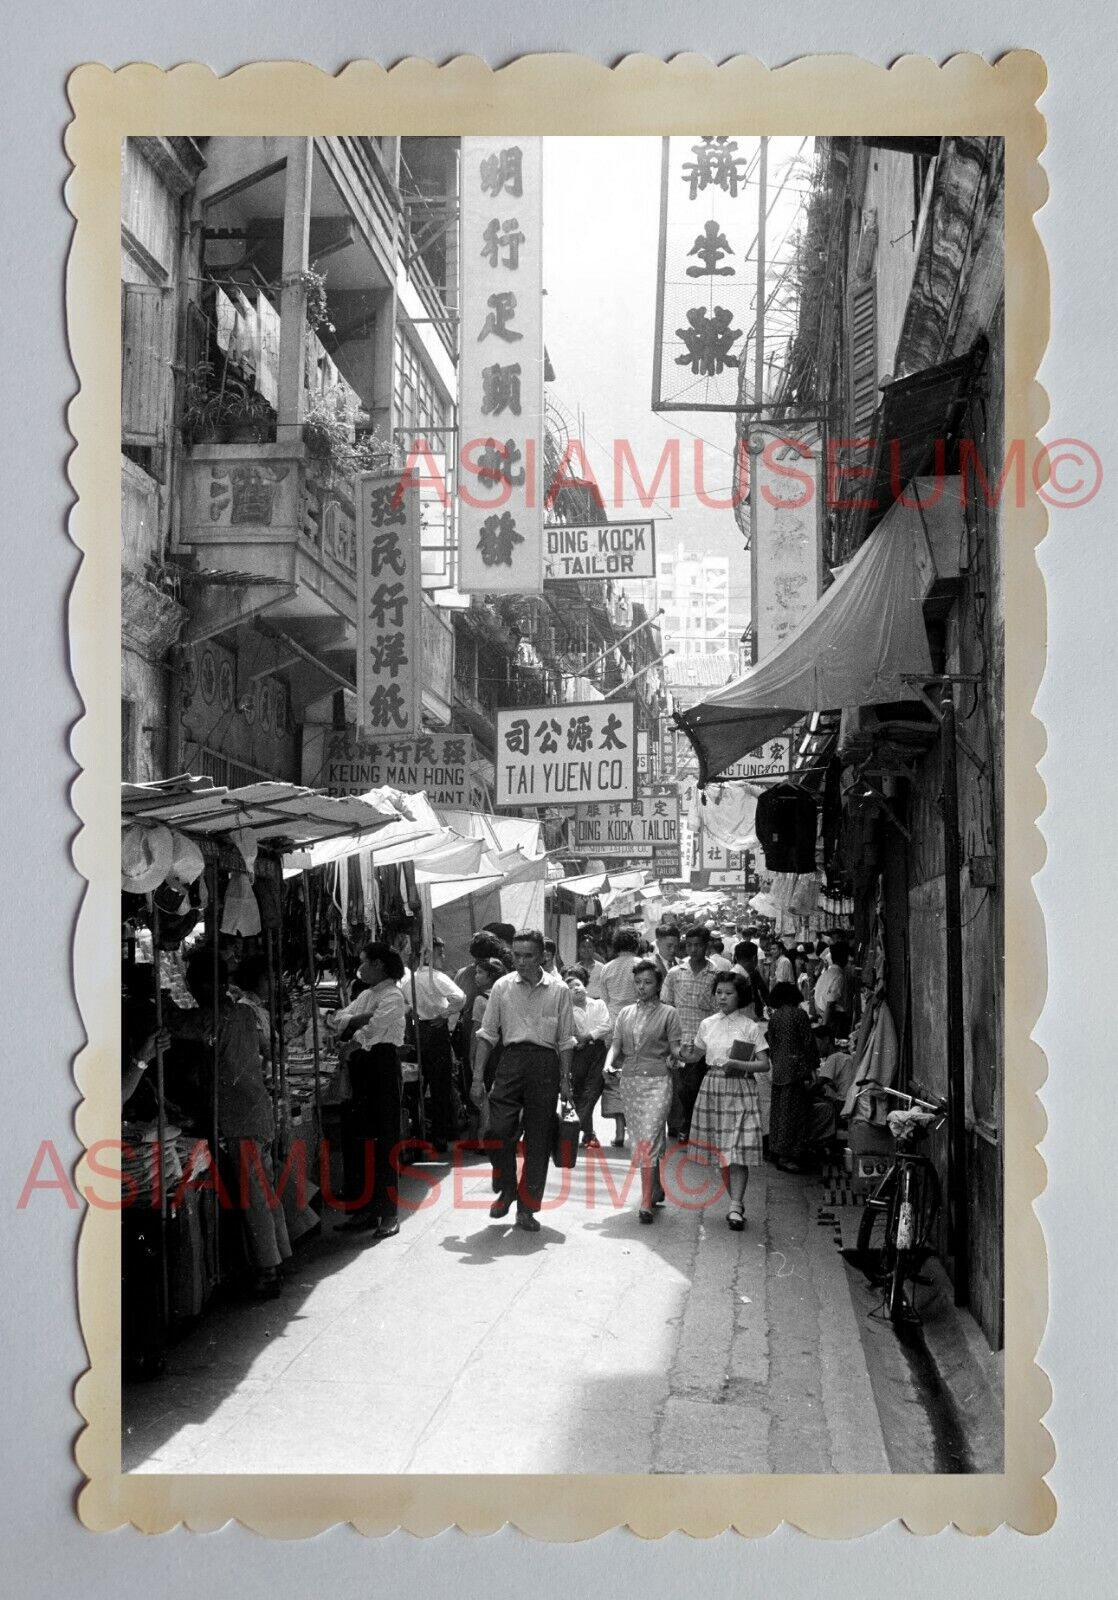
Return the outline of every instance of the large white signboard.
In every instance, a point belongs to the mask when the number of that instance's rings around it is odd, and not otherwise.
[[[573,526],[544,527],[544,578],[557,581],[574,581],[619,577],[635,579],[652,578],[656,574],[655,525],[650,521],[639,522]]]
[[[631,702],[599,702],[499,710],[497,716],[496,807],[547,807],[551,805],[634,799],[636,794],[635,732],[635,705]]]
[[[537,593],[542,589],[543,458],[542,203],[542,142],[539,138],[463,137],[462,141],[460,218],[459,493],[459,591]]]
[[[579,807],[575,827],[576,853],[597,859],[642,862],[678,869],[680,850],[680,806],[678,792],[665,786],[657,786],[656,792],[643,789],[635,800],[609,802]]]

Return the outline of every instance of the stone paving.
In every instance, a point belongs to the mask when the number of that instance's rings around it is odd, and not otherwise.
[[[165,1376],[124,1390],[123,1467],[151,1473],[655,1473],[886,1472],[890,1467],[848,1278],[831,1226],[819,1224],[819,1181],[760,1169],[751,1174],[745,1233],[728,1231],[724,1196],[708,1207],[668,1202],[653,1227],[638,1225],[634,1191],[615,1207],[603,1178],[623,1189],[628,1153],[608,1149],[580,1159],[571,1176],[552,1172],[539,1234],[488,1219],[488,1169],[473,1159],[454,1174],[448,1162],[424,1167],[404,1191],[423,1207],[404,1216],[399,1236],[380,1242],[331,1230],[299,1251],[281,1300],[215,1305],[193,1332],[170,1349]],[[700,1190],[710,1175],[677,1153],[668,1191]]]

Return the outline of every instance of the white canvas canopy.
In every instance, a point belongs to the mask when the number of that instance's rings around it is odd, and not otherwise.
[[[922,509],[896,502],[852,560],[842,569],[790,638],[756,667],[677,717],[698,753],[701,781],[705,783],[806,714],[919,698],[904,676],[931,677],[932,668],[922,608],[924,596],[937,575],[935,552],[947,549],[962,516],[953,480],[946,480],[937,503]],[[909,500],[932,497],[920,479],[912,485]]]

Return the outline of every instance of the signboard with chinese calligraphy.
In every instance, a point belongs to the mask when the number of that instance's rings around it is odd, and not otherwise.
[[[555,705],[499,710],[497,716],[496,807],[548,807],[553,803],[565,804],[634,799],[636,792],[635,741],[635,703],[602,701],[562,706]]]
[[[758,219],[757,140],[725,135],[666,137],[662,143],[660,250],[653,373],[653,410],[739,411],[746,396],[739,395],[739,379],[746,370],[757,302],[757,255],[755,247]]]
[[[819,597],[822,581],[821,495],[820,491],[821,451],[818,436],[794,437],[778,428],[763,426],[752,430],[761,449],[754,509],[756,596],[753,610],[756,659],[761,662],[789,638]]]
[[[445,733],[375,740],[361,740],[353,729],[339,730],[308,727],[303,734],[303,782],[332,795],[362,794],[385,785],[409,793],[425,792],[431,804],[457,810],[472,809],[473,739],[469,734]]]
[[[655,525],[652,521],[544,528],[544,578],[554,581],[576,581],[614,577],[638,579],[654,577],[656,572]]]
[[[719,775],[719,782],[786,775],[791,771],[791,736],[781,736],[767,741],[765,745],[743,757]]]
[[[420,731],[422,681],[419,498],[418,489],[404,485],[399,477],[362,474],[357,478],[356,675],[358,732],[366,736],[407,734]]]
[[[659,870],[678,873],[680,856],[680,804],[677,792],[658,794],[642,791],[635,800],[579,806],[575,824],[575,847],[578,854],[612,863],[649,862]]]
[[[462,141],[460,218],[459,471],[459,591],[537,593],[542,589],[542,527],[543,517],[542,142],[539,138],[464,137]]]

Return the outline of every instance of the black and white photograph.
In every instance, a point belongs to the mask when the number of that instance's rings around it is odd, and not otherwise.
[[[1005,1472],[1007,1038],[1006,530],[1034,487],[1006,421],[1006,139],[1000,134],[789,131],[702,133],[594,134],[135,134],[120,140],[120,923],[100,930],[106,985],[120,979],[120,1104],[93,1185],[119,1236],[119,1447],[124,1475],[656,1475],[963,1476]]]

